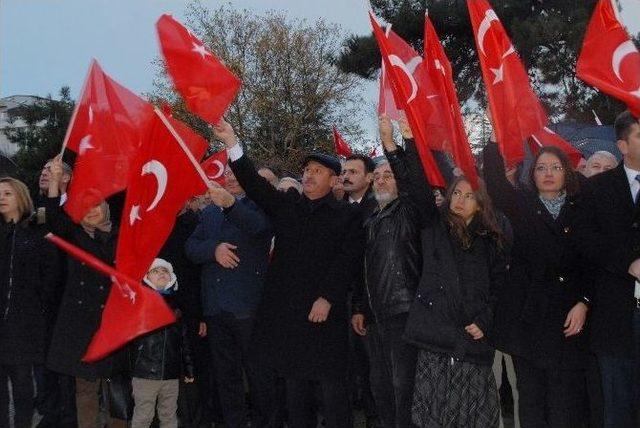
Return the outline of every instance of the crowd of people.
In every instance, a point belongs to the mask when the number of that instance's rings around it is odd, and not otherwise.
[[[76,225],[64,212],[66,192],[74,171],[58,156],[42,168],[36,195],[14,177],[0,179],[0,427],[163,427],[202,427],[220,423],[225,427],[352,428],[354,407],[363,408],[369,427],[498,427],[502,419],[495,369],[505,362],[516,379],[511,389],[518,398],[516,417],[521,428],[640,427],[640,251],[640,122],[627,111],[616,118],[615,131],[622,162],[609,152],[597,152],[575,169],[565,153],[554,147],[541,147],[534,155],[529,170],[506,164],[493,137],[482,151],[481,182],[460,175],[443,156],[436,156],[448,188],[432,186],[426,177],[408,124],[400,120],[401,145],[394,140],[394,125],[385,115],[378,120],[384,156],[353,155],[342,162],[333,156],[314,151],[303,160],[301,177],[280,177],[271,167],[256,168],[237,140],[231,125],[223,120],[214,127],[215,137],[225,144],[229,160],[223,186],[212,183],[206,194],[191,199],[179,215],[172,233],[142,281],[160,294],[176,314],[177,322],[140,337],[97,363],[81,361],[98,326],[112,282],[85,264],[60,252],[43,238],[50,231],[108,263],[113,263],[117,238],[117,201],[102,201]]]

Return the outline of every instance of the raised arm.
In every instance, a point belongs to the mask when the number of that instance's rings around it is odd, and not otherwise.
[[[517,210],[517,191],[506,177],[506,173],[503,158],[499,151],[497,143],[489,142],[483,150],[483,169],[485,184],[489,195],[496,209],[504,213],[512,222],[519,218]]]
[[[261,207],[268,215],[272,215],[281,205],[287,198],[286,194],[277,190],[266,180],[258,174],[253,164],[243,152],[242,148],[238,141],[234,131],[231,125],[222,118],[220,123],[214,126],[214,133],[216,137],[223,142],[226,146],[231,168],[240,184],[249,198]]]
[[[425,176],[412,139],[406,139],[406,151],[398,147],[393,140],[391,122],[389,118],[384,115],[379,118],[380,133],[384,149],[395,177],[400,198],[405,202],[414,205],[419,214],[421,225],[425,226],[439,215],[432,189]],[[405,136],[410,137],[405,130]]]

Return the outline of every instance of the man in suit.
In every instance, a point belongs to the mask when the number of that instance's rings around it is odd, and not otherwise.
[[[594,176],[586,182],[580,209],[580,220],[577,225],[578,247],[593,269],[592,281],[594,289],[591,305],[591,346],[597,357],[602,379],[605,427],[636,427],[640,381],[638,376],[640,360],[638,354],[640,347],[640,286],[636,281],[640,279],[640,211],[638,207],[638,196],[640,192],[640,122],[627,111],[616,117],[615,128],[618,147],[623,155],[623,161],[618,167]]]
[[[231,125],[222,120],[214,128],[215,134],[227,147],[231,168],[249,197],[265,211],[275,231],[275,245],[267,276],[264,298],[259,310],[256,334],[256,353],[264,357],[286,380],[287,404],[291,426],[298,428],[315,427],[317,422],[312,409],[314,384],[318,384],[326,426],[330,428],[351,427],[351,412],[346,382],[348,357],[347,287],[361,271],[364,240],[358,209],[335,199],[331,191],[341,171],[340,163],[333,157],[318,153],[307,156],[303,162],[303,194],[291,189],[285,193],[277,190],[258,174],[238,142]]]
[[[231,170],[225,170],[225,188],[215,185],[207,191],[213,203],[203,211],[200,222],[186,244],[186,255],[195,263],[202,265],[201,283],[203,312],[206,320],[206,329],[216,374],[216,378],[225,426],[232,428],[245,427],[248,421],[242,370],[246,372],[253,404],[253,426],[265,426],[271,415],[273,405],[269,401],[272,397],[270,390],[273,383],[268,372],[258,367],[258,362],[249,355],[257,308],[262,298],[272,234],[271,228],[264,212],[246,196]]]

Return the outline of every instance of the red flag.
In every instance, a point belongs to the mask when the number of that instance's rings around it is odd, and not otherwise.
[[[401,117],[401,112],[397,109],[394,101],[392,87],[386,72],[384,61],[382,61],[379,79],[379,89],[378,112],[378,116],[385,114],[391,119],[398,121]]]
[[[442,112],[441,118],[443,122],[440,127],[443,140],[443,149],[451,154],[456,165],[461,169],[473,188],[478,189],[478,177],[474,158],[469,144],[453,79],[452,68],[447,56],[435,30],[427,14],[425,14],[424,46],[425,66],[428,76],[434,88],[434,96],[433,101],[437,106],[438,111]]]
[[[222,63],[219,59],[205,48],[202,42],[198,39],[188,30],[170,16],[165,14],[157,21],[157,29],[162,52],[165,59],[168,72],[190,111],[196,114],[209,123],[216,124],[233,101],[241,86],[241,81],[229,70]]]
[[[199,161],[203,158],[209,145],[205,139],[194,131],[186,124],[170,116],[166,118],[174,129],[179,135],[196,160]]]
[[[227,154],[227,150],[220,150],[212,155],[207,159],[201,163],[201,166],[209,180],[214,181],[223,186],[224,186],[225,182],[225,177],[224,175],[225,167],[228,161]]]
[[[68,191],[68,199],[63,208],[75,222],[79,222],[89,209],[114,194],[126,188],[130,162],[133,159],[153,115],[152,106],[116,82],[103,72],[96,60],[92,60],[86,81],[67,131],[64,146],[77,153],[73,176]]]
[[[502,153],[508,165],[513,165],[524,159],[524,142],[530,135],[544,127],[548,121],[543,107],[531,88],[528,75],[505,30],[494,11],[486,0],[466,0],[475,36],[478,54],[493,120],[494,130]]]
[[[93,269],[111,278],[113,282],[119,285],[118,292],[125,293],[123,298],[130,300],[134,311],[146,315],[140,319],[142,329],[149,331],[171,323],[175,321],[174,313],[165,303],[161,296],[155,291],[141,285],[138,282],[118,271],[93,255],[77,247],[52,233],[49,233],[44,237],[75,258],[85,263]],[[128,312],[108,312],[103,312],[102,324],[108,324],[114,326],[125,326],[131,322]],[[99,330],[101,335],[106,335],[100,339],[109,342],[113,340],[110,336],[119,332],[119,327],[112,330]],[[85,357],[84,361],[95,361],[107,355],[108,352],[103,355],[93,355],[89,358]],[[110,295],[106,306],[109,306]],[[133,289],[139,290],[134,293]]]
[[[633,115],[640,118],[640,54],[624,27],[616,17],[615,12],[610,0],[600,0],[597,4],[586,32],[582,50],[577,63],[577,76],[585,82],[618,99],[626,104]]]
[[[416,79],[412,73],[413,66],[411,62],[418,63],[423,59],[414,57],[409,61],[403,59],[400,55],[404,56],[404,52],[395,50],[398,46],[390,44],[372,11],[369,11],[370,19],[374,34],[378,44],[393,91],[397,107],[405,110],[409,124],[413,132],[417,147],[427,179],[432,186],[445,187],[445,183],[429,149],[423,118],[428,117],[431,109],[427,101],[427,97],[424,93],[424,88],[420,88]]]
[[[578,165],[583,156],[579,151],[566,141],[563,138],[547,127],[544,127],[543,129],[533,134],[529,140],[529,146],[533,154],[536,155],[540,147],[553,146],[560,148],[569,158],[574,168],[577,168]]]
[[[333,131],[334,147],[335,151],[338,156],[342,156],[346,158],[352,155],[352,152],[349,146],[340,134],[335,126],[333,126]]]
[[[116,266],[119,271],[137,281],[141,280],[171,232],[178,213],[190,197],[204,193],[207,188],[206,179],[193,155],[160,111],[156,110],[149,134],[141,146],[131,168],[127,193],[121,221],[116,258]],[[145,320],[155,309],[149,308],[150,313],[140,313],[134,304],[136,300],[127,296],[140,294],[142,288],[139,283],[130,284],[130,293],[122,293],[120,287],[113,287],[103,313],[103,321],[92,341],[85,357],[89,360],[97,359],[113,351],[137,336],[166,324],[167,320],[159,317],[155,320],[159,325],[149,327]],[[108,320],[126,319],[127,323],[113,323]]]

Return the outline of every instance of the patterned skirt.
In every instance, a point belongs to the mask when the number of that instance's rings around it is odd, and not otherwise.
[[[422,428],[491,428],[499,426],[499,402],[495,378],[491,366],[478,365],[468,362],[455,361],[444,355],[421,350],[418,355],[412,412],[413,423]]]

